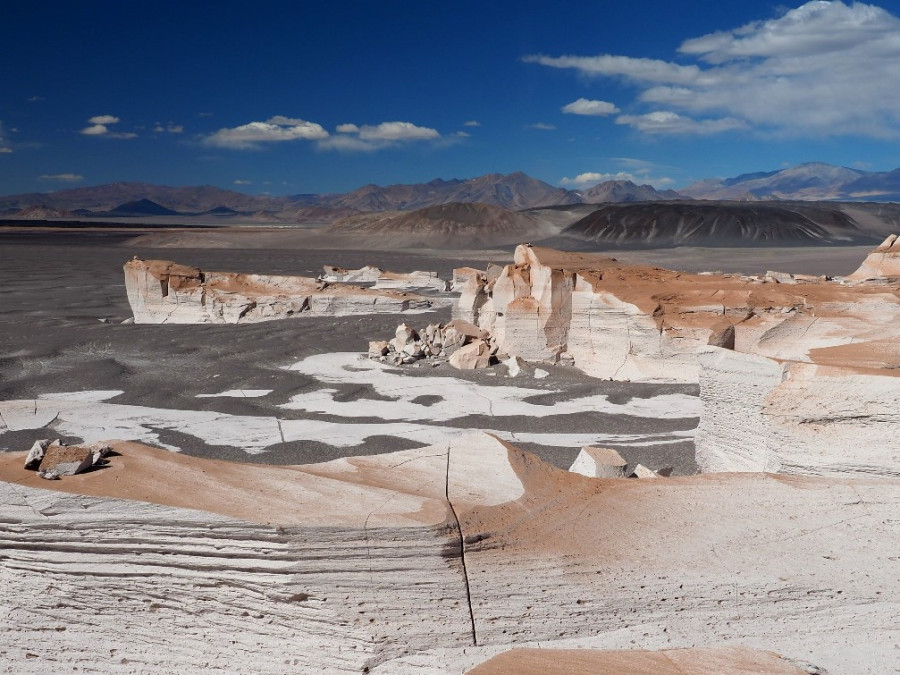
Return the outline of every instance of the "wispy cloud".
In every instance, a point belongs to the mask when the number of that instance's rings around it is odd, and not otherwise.
[[[43,96],[35,95],[26,99],[26,103],[27,102],[31,103],[38,102],[45,100]]]
[[[236,179],[232,181],[234,185],[251,185],[252,181],[240,179]]]
[[[480,121],[474,120],[468,120],[463,123],[463,126],[470,127],[480,127],[481,125]]]
[[[541,122],[530,124],[531,125],[526,125],[525,129],[545,130],[547,131],[556,130],[556,126],[552,124]]]
[[[590,116],[606,116],[620,112],[619,108],[612,103],[604,101],[580,98],[575,101],[564,106],[561,109],[563,113]]]
[[[621,123],[650,134],[712,134],[744,128],[787,136],[825,136],[858,135],[874,137],[900,137],[900,88],[889,85],[900,80],[900,19],[880,7],[859,2],[848,5],[840,1],[815,0],[775,17],[686,40],[678,50],[680,57],[697,61],[691,64],[617,55],[579,56],[530,55],[524,60],[554,68],[573,69],[587,76],[620,79],[639,87],[634,106],[639,109],[618,119]]]
[[[263,122],[252,122],[232,128],[223,128],[203,139],[204,144],[217,147],[242,150],[257,149],[266,144],[304,140],[319,140],[329,137],[328,132],[319,124],[296,118],[291,118],[279,115],[270,118]]]
[[[617,124],[630,126],[642,132],[650,134],[684,134],[705,135],[747,128],[748,124],[742,120],[734,118],[704,119],[698,120],[669,111],[657,111],[641,115],[621,115],[616,120]]]
[[[433,142],[441,140],[441,134],[433,128],[418,126],[410,122],[398,121],[394,121],[371,125],[341,124],[336,127],[337,134],[317,142],[320,149],[329,149],[347,152],[368,152],[414,142]]]
[[[2,121],[0,121],[0,154],[9,154],[13,153],[12,147],[9,147],[8,141],[5,132],[4,126]]]
[[[71,183],[80,182],[84,180],[84,176],[79,174],[69,173],[64,173],[60,174],[44,174],[38,177],[40,181],[53,181]]]
[[[164,133],[179,134],[183,133],[184,129],[183,125],[178,125],[171,122],[165,125],[158,123],[154,126],[153,131],[159,134]]]
[[[120,118],[113,115],[98,115],[88,119],[90,126],[83,128],[79,133],[89,136],[124,139],[129,139],[137,137],[137,134],[132,132],[121,132],[112,130],[108,127],[120,123]]]

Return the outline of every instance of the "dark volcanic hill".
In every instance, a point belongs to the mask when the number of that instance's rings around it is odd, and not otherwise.
[[[371,241],[381,245],[390,244],[402,249],[417,244],[430,247],[445,246],[458,248],[465,247],[490,246],[521,242],[546,236],[553,231],[546,228],[533,216],[482,203],[451,203],[427,207],[416,211],[362,214],[339,220],[326,229],[327,234],[352,235],[362,242]]]
[[[177,211],[164,207],[159,204],[148,199],[142,199],[122,204],[110,210],[102,215],[117,216],[165,216],[180,215]]]
[[[560,235],[564,237],[603,245],[663,247],[672,246],[799,245],[870,243],[880,241],[875,222],[863,227],[838,204],[802,204],[719,202],[689,202],[683,201],[603,205],[590,214],[569,226]]]

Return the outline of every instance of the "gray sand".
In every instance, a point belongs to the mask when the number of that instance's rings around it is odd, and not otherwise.
[[[112,233],[44,233],[0,235],[0,401],[33,398],[46,394],[91,390],[121,390],[125,392],[109,402],[177,410],[209,410],[236,415],[339,421],[343,419],[276,407],[297,393],[327,387],[337,390],[334,401],[378,399],[374,391],[357,385],[328,385],[283,368],[309,355],[332,352],[364,352],[367,340],[389,337],[404,316],[305,318],[237,326],[189,326],[121,325],[130,315],[120,266],[132,256],[169,259],[211,270],[266,273],[316,275],[324,263],[353,268],[371,263],[393,271],[436,270],[446,278],[454,266],[485,267],[485,257],[500,262],[504,252],[390,252],[315,250],[147,249],[124,246],[129,236]],[[864,256],[859,249],[734,250],[728,249],[617,253],[616,257],[688,269],[704,262],[702,267],[752,272],[768,268],[817,273],[821,266],[833,264],[845,273]],[[548,368],[552,375],[545,380],[507,378],[502,367],[494,373],[463,373],[444,367],[403,370],[408,378],[443,376],[467,379],[486,386],[512,385],[556,391],[544,403],[603,393],[615,403],[667,393],[697,394],[697,387],[616,383],[593,380],[572,369]],[[609,434],[663,434],[694,429],[697,419],[659,420],[581,412],[542,418],[469,416],[444,423],[453,428],[491,428],[513,432],[564,433],[602,431]],[[411,441],[389,436],[371,436],[360,446],[339,448],[316,441],[290,442],[269,446],[264,453],[251,455],[232,445],[209,445],[196,436],[160,428],[158,439],[194,455],[266,463],[307,463],[351,455],[380,453],[415,446]],[[680,474],[695,472],[691,440],[664,445],[617,446],[627,460],[659,468],[671,466]],[[53,428],[0,433],[0,450],[24,450],[36,438],[59,436]],[[520,443],[558,466],[568,468],[578,449]],[[272,394],[259,398],[195,398],[199,394],[230,389],[272,389]],[[417,326],[449,319],[449,310],[405,318]],[[441,392],[426,392],[436,401]]]

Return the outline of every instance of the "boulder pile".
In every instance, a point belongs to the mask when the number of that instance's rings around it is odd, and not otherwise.
[[[396,330],[394,338],[388,341],[370,341],[368,354],[371,359],[395,365],[412,364],[427,358],[434,366],[447,362],[458,369],[469,370],[485,368],[508,356],[499,353],[497,346],[490,341],[488,333],[471,323],[457,319],[445,324],[429,324],[424,330],[418,331],[405,323],[401,324]]]
[[[69,476],[78,474],[105,463],[105,459],[112,450],[109,445],[102,443],[95,443],[88,446],[66,445],[57,440],[42,439],[34,442],[25,460],[25,470],[36,470],[40,477],[49,480],[57,480],[64,476]]]

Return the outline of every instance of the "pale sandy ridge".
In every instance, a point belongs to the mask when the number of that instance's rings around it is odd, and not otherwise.
[[[2,610],[11,630],[0,634],[0,663],[61,667],[87,663],[104,670],[155,672],[203,667],[276,673],[285,668],[354,671],[383,664],[386,673],[441,653],[445,670],[462,673],[459,651],[539,643],[601,649],[673,649],[740,645],[774,652],[836,672],[885,672],[895,663],[900,630],[896,624],[900,482],[726,474],[649,481],[592,479],[562,471],[485,434],[427,448],[300,467],[246,467],[122,445],[110,468],[39,486],[17,465],[21,457],[4,458],[0,488],[0,585],[7,589]],[[494,654],[476,650],[476,665]],[[64,494],[50,488],[94,495]]]

